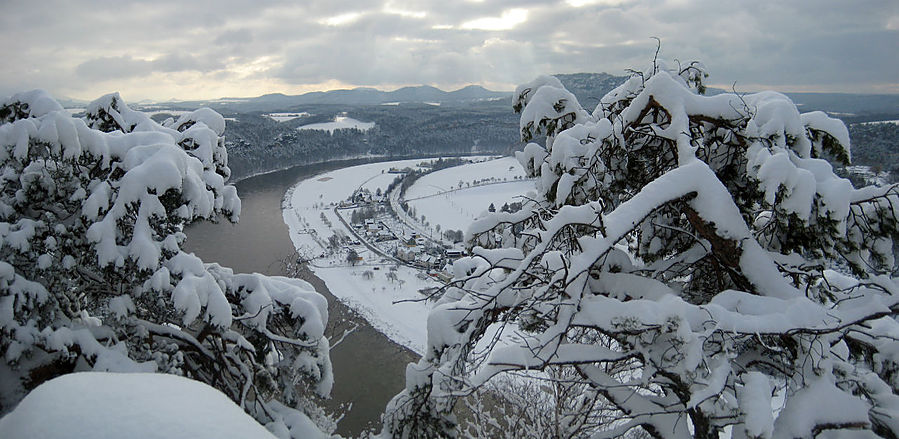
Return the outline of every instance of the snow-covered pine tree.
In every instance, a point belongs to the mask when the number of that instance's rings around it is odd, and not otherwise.
[[[74,118],[45,92],[31,91],[0,100],[0,354],[0,406],[5,413],[32,388],[55,376],[77,370],[152,371],[183,375],[217,387],[257,419],[287,437],[290,426],[310,421],[303,411],[320,416],[307,397],[313,393],[328,395],[332,381],[328,342],[323,333],[328,314],[326,300],[307,283],[294,279],[235,273],[216,264],[207,264],[180,249],[185,237],[181,227],[197,219],[216,219],[220,213],[236,221],[241,207],[234,186],[225,183],[230,173],[223,139],[224,119],[211,109],[200,109],[159,125],[143,113],[130,109],[117,94],[107,95],[88,105],[84,118]]]
[[[407,368],[405,389],[390,402],[385,414],[385,437],[453,436],[455,402],[500,374],[528,371],[521,380],[549,367],[571,369],[569,376],[598,392],[618,415],[593,433],[593,438],[618,437],[638,427],[655,438],[714,438],[730,427],[733,437],[772,438],[844,437],[851,432],[895,438],[899,433],[899,325],[895,322],[899,290],[892,275],[899,197],[896,186],[855,188],[834,174],[830,161],[849,162],[848,132],[842,123],[819,112],[801,114],[788,98],[778,93],[701,95],[704,70],[696,63],[671,69],[656,61],[604,97],[593,112],[585,111],[555,77],[542,77],[517,89],[513,106],[521,115],[521,136],[526,142],[546,136],[544,144],[530,143],[517,156],[529,176],[536,178],[537,197],[516,213],[497,212],[471,226],[468,240],[473,255],[454,263],[455,279],[429,315],[427,355]]]

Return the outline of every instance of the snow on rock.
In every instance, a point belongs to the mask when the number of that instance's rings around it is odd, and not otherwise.
[[[141,438],[151,439],[200,438],[270,439],[276,437],[219,391],[202,383],[179,376],[163,374],[125,374],[92,372],[68,374],[46,382],[29,393],[12,412],[0,419],[0,436],[9,438],[57,439],[79,437],[98,439]]]

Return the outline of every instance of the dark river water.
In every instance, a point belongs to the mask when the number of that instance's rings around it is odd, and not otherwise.
[[[186,229],[187,236],[186,251],[195,253],[206,262],[216,262],[237,272],[256,272],[271,275],[286,275],[279,261],[291,256],[294,249],[282,217],[281,203],[286,190],[300,180],[331,170],[368,162],[357,160],[302,166],[250,178],[235,184],[243,204],[239,224],[205,222],[193,224]],[[328,292],[323,282],[308,271],[299,276],[315,285],[315,289],[327,297],[329,304],[329,336],[333,344],[346,327],[358,327],[330,351],[335,380],[330,400],[325,403],[326,408],[345,413],[336,430],[338,434],[355,436],[367,428],[378,427],[380,415],[389,399],[403,388],[406,364],[417,359],[415,354],[385,337]]]

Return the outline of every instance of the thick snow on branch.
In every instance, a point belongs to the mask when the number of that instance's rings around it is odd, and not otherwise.
[[[305,389],[326,397],[332,386],[332,373],[324,331],[328,317],[326,302],[308,283],[292,279],[237,273],[181,251],[184,225],[199,219],[216,220],[221,214],[235,222],[241,210],[235,187],[226,183],[230,174],[223,136],[224,118],[206,107],[189,113],[163,126],[127,106],[118,94],[105,95],[87,106],[85,118],[74,118],[43,91],[31,91],[0,100],[0,257],[0,325],[4,383],[0,392],[0,410],[7,411],[29,390],[49,378],[75,370],[156,371],[185,375],[215,385],[260,421],[285,423],[305,397]]]
[[[899,288],[894,279],[893,241],[899,231],[899,193],[895,187],[856,188],[835,174],[829,159],[847,163],[851,155],[846,127],[822,113],[801,114],[787,96],[777,93],[698,95],[704,73],[698,63],[672,69],[658,62],[605,96],[592,114],[585,112],[557,80],[545,76],[516,90],[515,110],[521,113],[522,140],[546,137],[545,144],[529,143],[517,156],[528,176],[536,177],[538,197],[514,216],[504,214],[477,221],[469,231],[472,256],[454,263],[455,278],[429,316],[427,356],[407,370],[407,387],[388,407],[384,434],[397,436],[446,432],[456,422],[449,414],[456,400],[503,372],[571,367],[582,384],[600,393],[615,420],[593,432],[599,437],[616,437],[637,426],[654,437],[716,437],[730,426],[735,437],[812,437],[820,433],[865,430],[888,438],[899,434],[893,419],[896,412]],[[495,324],[518,329],[515,337],[495,337]]]

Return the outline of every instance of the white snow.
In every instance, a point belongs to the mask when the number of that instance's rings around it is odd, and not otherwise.
[[[191,111],[184,110],[158,109],[149,110],[145,109],[139,110],[150,117],[160,114],[167,114],[172,116],[179,117],[185,114],[191,113]]]
[[[331,133],[335,130],[340,129],[348,129],[350,128],[365,131],[373,128],[375,124],[372,122],[364,122],[345,116],[336,116],[332,122],[317,123],[300,126],[296,129],[301,130],[323,130]]]
[[[372,253],[363,246],[353,246],[363,259],[360,265],[348,266],[343,253],[315,260],[310,266],[314,273],[323,279],[332,293],[366,318],[375,328],[389,336],[393,340],[419,353],[423,353],[426,342],[425,321],[430,306],[424,301],[394,304],[397,300],[413,300],[424,299],[418,289],[438,287],[437,282],[428,278],[420,279],[416,270],[401,265],[393,271],[394,262]],[[327,247],[327,238],[336,233],[351,236],[334,213],[334,206],[349,197],[356,190],[363,187],[373,192],[379,189],[383,191],[398,175],[387,172],[392,168],[416,167],[429,159],[413,159],[360,165],[332,171],[303,180],[289,190],[285,196],[283,215],[293,243],[299,252],[314,256],[325,255]],[[387,280],[388,272],[396,273],[396,280]],[[371,272],[371,280],[363,277],[364,272]]]
[[[474,185],[476,181],[492,178],[500,181],[524,178],[524,173],[515,157],[505,157],[445,169],[428,174],[418,179],[414,185],[407,190],[405,198],[410,199],[433,195],[459,188],[460,182],[464,186]]]
[[[273,113],[263,114],[264,117],[267,117],[277,122],[284,122],[295,119],[305,117],[311,116],[311,114],[307,112],[296,112],[292,113]]]
[[[416,276],[419,270],[400,265],[395,272],[398,279],[395,283],[386,278],[389,269],[385,265],[379,271],[372,271],[373,266],[360,265],[352,267],[341,266],[327,267],[312,267],[315,274],[323,280],[334,295],[364,317],[374,328],[395,342],[406,347],[419,354],[423,355],[427,342],[426,320],[431,304],[424,300],[425,296],[417,292],[421,289],[434,287],[438,284],[430,278],[422,279]],[[370,272],[373,276],[370,280],[363,277],[364,272]]]
[[[449,168],[434,172],[421,177],[407,190],[404,198],[415,210],[418,215],[423,215],[433,228],[439,224],[442,230],[466,230],[472,222],[486,213],[490,204],[498,211],[504,203],[514,202],[534,189],[534,181],[526,178],[518,161],[513,156]]]
[[[486,215],[492,203],[498,212],[503,204],[518,201],[518,198],[533,190],[534,181],[528,180],[516,181],[492,184],[447,192],[425,198],[416,199],[409,202],[419,216],[424,215],[430,226],[434,227],[439,224],[442,230],[460,230],[464,231],[477,219]]]
[[[0,420],[0,436],[8,438],[23,438],[44,439],[82,437],[95,439],[140,438],[150,439],[197,438],[275,438],[272,434],[219,391],[202,383],[175,375],[134,373],[126,374],[91,372],[67,374],[44,383],[29,393],[14,410]],[[309,429],[310,437],[315,437],[315,430]]]
[[[309,265],[315,274],[323,279],[331,292],[342,301],[358,312],[378,330],[396,342],[422,355],[427,344],[426,318],[432,305],[422,293],[442,285],[421,270],[411,268],[374,253],[361,244],[351,246],[363,259],[356,267],[348,265],[344,251],[327,256],[327,238],[333,234],[354,236],[342,225],[333,207],[362,187],[374,194],[379,188],[382,192],[400,175],[386,172],[391,169],[415,168],[431,160],[424,158],[362,165],[336,170],[309,178],[292,187],[285,196],[283,216],[289,227],[292,242],[301,253],[318,257]],[[513,202],[515,196],[524,194],[533,188],[533,181],[526,179],[516,159],[507,157],[502,159],[486,160],[434,172],[421,177],[407,192],[406,199],[413,195],[424,197],[411,202],[420,213],[425,213],[432,225],[440,224],[445,229],[466,229],[475,215],[485,212],[492,201],[498,211],[504,202]],[[349,219],[349,211],[340,210],[342,218]],[[464,188],[458,189],[460,180]]]

